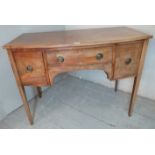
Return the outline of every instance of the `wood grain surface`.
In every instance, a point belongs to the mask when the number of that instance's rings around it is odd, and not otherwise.
[[[139,86],[143,68],[146,53],[149,40],[152,36],[129,28],[123,27],[119,27],[115,28],[108,28],[81,30],[66,31],[52,32],[38,33],[24,34],[7,44],[3,47],[7,48],[9,56],[17,83],[29,120],[32,125],[33,121],[32,116],[25,94],[24,86],[37,86],[38,94],[41,98],[41,91],[40,87],[43,86],[52,85],[56,76],[61,73],[69,72],[79,70],[103,70],[107,75],[108,79],[112,80],[116,80],[115,90],[117,90],[118,84],[118,79],[122,79],[130,77],[135,77],[131,98],[129,110],[129,116],[131,116],[133,112],[135,101]]]
[[[22,83],[25,85],[44,86],[48,85],[47,84],[47,80],[46,77],[45,68],[43,60],[42,51],[40,50],[21,49],[19,50],[15,50],[15,52],[13,52],[14,59],[17,66],[17,67]],[[28,71],[28,66],[31,69],[29,70]]]
[[[113,43],[128,42],[132,41],[148,39],[152,37],[152,36],[127,27],[117,27],[113,28],[106,28],[94,29],[76,30],[66,31],[50,32],[34,33],[30,33],[24,34],[18,37],[14,40],[4,46],[6,48],[53,48],[78,47],[94,45],[108,44]]]

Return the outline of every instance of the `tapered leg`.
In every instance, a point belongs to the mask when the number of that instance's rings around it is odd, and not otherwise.
[[[115,92],[119,91],[118,90],[118,80],[116,80],[115,83]]]
[[[19,91],[22,98],[23,104],[24,105],[27,116],[31,125],[33,124],[33,117],[31,113],[29,105],[26,98],[25,90],[23,86],[17,86],[19,87]]]
[[[42,92],[41,87],[37,87],[38,96],[41,98],[42,96]]]
[[[137,76],[134,80],[133,90],[132,93],[130,101],[129,114],[129,116],[133,116],[132,115],[134,108],[136,98],[138,90],[138,89],[140,82],[140,77],[138,78]]]
[[[8,50],[8,54],[10,59],[11,64],[16,80],[19,91],[20,94],[23,102],[23,104],[25,108],[26,113],[29,121],[32,126],[33,123],[33,119],[30,109],[29,105],[27,101],[24,87],[22,84],[21,79],[20,81],[20,77],[17,70],[15,61],[11,50]]]
[[[132,92],[130,103],[128,115],[131,116],[132,116],[133,110],[134,110],[135,102],[139,86],[142,74],[142,72],[144,64],[145,57],[148,45],[148,40],[145,40],[143,47],[142,53],[139,66],[138,70],[137,75],[135,78]]]

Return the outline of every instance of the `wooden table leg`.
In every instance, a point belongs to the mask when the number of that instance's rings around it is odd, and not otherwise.
[[[31,125],[33,125],[33,117],[31,113],[29,105],[26,98],[25,90],[23,86],[18,86],[20,94],[22,98],[23,104],[24,105],[27,116]]]
[[[132,116],[133,110],[134,110],[135,102],[139,86],[141,78],[144,65],[144,62],[145,58],[148,45],[148,40],[145,40],[143,47],[142,53],[139,66],[138,70],[137,75],[135,78],[132,92],[130,103],[128,115],[131,116]]]
[[[134,108],[136,98],[138,90],[139,84],[140,84],[140,80],[137,76],[134,80],[134,83],[131,97],[130,101],[130,105],[128,115],[131,116],[132,116],[132,115]]]
[[[28,104],[25,92],[24,86],[23,86],[21,81],[20,78],[20,77],[17,70],[15,61],[12,53],[11,50],[8,50],[8,54],[10,59],[11,65],[15,76],[19,91],[20,94],[23,102],[23,104],[25,108],[26,113],[29,121],[32,126],[33,122],[33,118],[30,110],[29,104]]]
[[[119,91],[118,90],[118,80],[116,80],[115,83],[115,92]]]
[[[37,87],[38,96],[41,98],[42,96],[42,92],[41,87]]]

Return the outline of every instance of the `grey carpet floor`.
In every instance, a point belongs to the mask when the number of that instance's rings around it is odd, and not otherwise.
[[[4,119],[0,122],[0,128],[3,129],[126,129],[155,128],[155,101],[150,100],[140,97],[137,98],[137,103],[135,109],[134,114],[130,119],[127,114],[128,112],[128,107],[130,98],[130,94],[119,91],[114,93],[114,90],[88,81],[82,80],[76,78],[71,76],[67,76],[66,78],[53,85],[52,87],[45,91],[44,90],[43,96],[41,99],[37,97],[30,101],[30,105],[32,112],[34,116],[34,126],[29,125],[23,106],[18,109],[10,114]]]

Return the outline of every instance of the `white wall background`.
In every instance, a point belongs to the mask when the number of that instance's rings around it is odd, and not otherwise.
[[[2,48],[2,46],[16,37],[22,33],[29,32],[35,32],[40,31],[38,32],[45,31],[49,31],[64,30],[64,26],[56,26],[58,25],[52,26],[26,26],[20,25],[22,26],[0,26],[0,119],[1,119],[6,115],[20,106],[21,106],[22,102],[21,103],[21,98],[18,91],[13,73],[8,58],[6,51]],[[28,99],[31,99],[35,94],[35,90],[30,87],[26,89],[26,91]]]
[[[149,45],[147,56],[146,58],[144,70],[142,78],[141,83],[138,94],[141,96],[149,98],[155,100],[155,59],[155,39],[151,39]],[[75,72],[71,73],[71,75],[84,79],[88,80],[110,87],[114,87],[114,82],[107,80],[106,75],[102,72],[104,71],[78,71],[80,72]],[[126,92],[131,92],[133,84],[133,80],[132,78],[130,79],[121,80],[119,83],[119,89]],[[116,26],[112,26],[106,25],[108,26],[98,25],[92,25],[94,26],[86,25],[68,25],[64,28],[66,28],[66,30],[77,29],[103,27],[114,27]],[[127,26],[133,28],[134,28],[141,31],[154,35],[155,38],[155,26],[149,26],[143,25],[145,26],[140,26],[136,25],[138,26]]]

